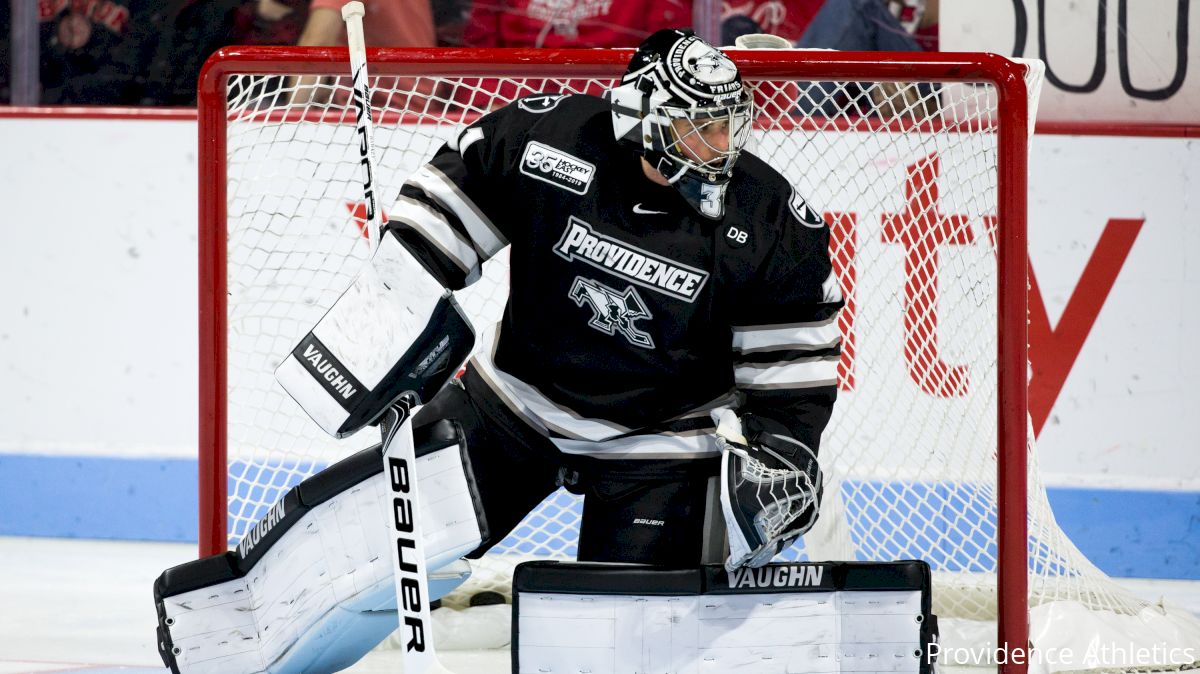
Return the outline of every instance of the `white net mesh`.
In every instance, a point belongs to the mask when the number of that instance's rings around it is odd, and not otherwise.
[[[760,107],[749,149],[780,170],[832,225],[834,265],[849,303],[840,319],[844,342],[840,397],[821,452],[826,499],[818,526],[784,558],[884,560],[921,558],[936,571],[935,610],[939,615],[987,621],[995,618],[997,369],[1026,366],[1022,362],[997,364],[997,269],[994,239],[997,222],[996,92],[991,86],[946,82],[908,86],[873,82],[865,74],[856,82],[753,81]],[[231,76],[227,111],[228,437],[228,541],[235,543],[287,488],[341,457],[378,442],[372,429],[338,442],[325,436],[275,383],[272,373],[283,357],[345,288],[367,257],[353,108],[346,106],[348,78],[329,78],[316,92],[289,88],[286,77]],[[547,78],[377,77],[375,81],[377,174],[385,212],[405,179],[465,122],[512,97],[542,91],[599,92],[609,81]],[[1031,448],[1028,505],[1031,606],[1062,599],[1133,617],[1149,608],[1110,581],[1081,555],[1054,522]],[[512,555],[569,558],[575,554],[580,502],[561,491],[543,502],[489,557]],[[487,263],[484,279],[459,296],[479,328],[497,320],[506,299],[506,254]]]

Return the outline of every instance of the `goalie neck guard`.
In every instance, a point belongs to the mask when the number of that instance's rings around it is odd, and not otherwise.
[[[744,87],[736,66],[727,56],[686,29],[659,30],[645,40],[636,51],[620,84],[605,94],[611,106],[615,137],[640,154],[673,185],[698,212],[711,219],[723,218],[725,193],[735,163],[748,138],[752,119],[752,98]]]

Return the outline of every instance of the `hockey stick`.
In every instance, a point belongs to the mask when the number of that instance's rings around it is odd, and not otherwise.
[[[358,139],[366,205],[367,233],[371,252],[376,249],[380,240],[381,216],[378,206],[377,191],[374,179],[375,160],[373,138],[373,121],[362,18],[366,12],[361,1],[355,0],[344,4],[341,11],[346,27],[352,78],[352,96],[356,111],[356,135]]]
[[[388,408],[380,425],[382,437],[384,471],[388,479],[392,497],[386,504],[385,520],[393,526],[394,545],[391,544],[398,617],[402,636],[404,670],[405,674],[453,674],[439,662],[432,640],[432,625],[425,551],[416,475],[416,459],[411,420],[420,406],[414,397],[406,395]],[[380,241],[381,218],[377,202],[377,187],[374,180],[373,122],[362,19],[366,10],[361,2],[354,0],[342,6],[342,15],[346,25],[352,77],[352,95],[356,109],[356,128],[363,171],[364,195],[366,200],[368,238],[373,252]]]
[[[395,544],[391,546],[396,585],[397,604],[403,649],[403,671],[407,674],[453,674],[439,662],[432,640],[432,623],[429,602],[429,589],[416,472],[416,460],[411,421],[419,408],[413,400],[405,397],[387,409],[381,424],[383,443],[383,461],[392,496],[387,506],[386,520],[392,524]]]

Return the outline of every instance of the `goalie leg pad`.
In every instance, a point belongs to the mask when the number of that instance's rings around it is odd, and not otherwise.
[[[411,390],[426,402],[454,373],[475,345],[472,328],[450,293],[420,263],[392,232],[384,237],[370,261],[320,321],[286,357],[274,374],[282,386],[323,430],[336,437],[344,437],[375,421],[399,395]]]
[[[378,446],[343,460],[293,488],[233,551],[170,568],[157,579],[154,590],[159,619],[159,649],[165,663],[175,674],[261,672],[284,674],[335,671],[353,663],[396,628],[397,622],[391,552],[390,491]],[[425,543],[428,568],[438,570],[430,573],[430,601],[445,595],[466,579],[470,569],[454,561],[478,546],[485,536],[469,462],[457,425],[443,420],[418,430],[419,454],[415,471],[422,487],[421,506],[431,524]]]
[[[347,604],[338,606],[320,619],[266,671],[275,674],[336,672],[350,667],[369,651],[395,631],[397,627],[393,579],[385,578],[368,590],[362,593],[360,598]],[[449,563],[430,575],[430,593],[433,600],[444,596],[460,585],[470,576],[471,570],[467,562],[460,559]]]
[[[828,671],[838,663],[856,663],[870,670],[914,674],[931,674],[937,636],[936,617],[932,614],[930,566],[920,560],[889,563],[836,562],[776,564],[727,572],[722,565],[667,569],[628,565],[534,562],[518,565],[514,579],[512,654],[514,672],[661,671],[745,672],[751,674]]]

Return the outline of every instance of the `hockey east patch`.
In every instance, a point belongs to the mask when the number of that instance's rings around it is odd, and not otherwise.
[[[585,194],[590,186],[596,170],[594,165],[560,150],[531,140],[527,145],[520,166],[520,173],[579,195]]]

